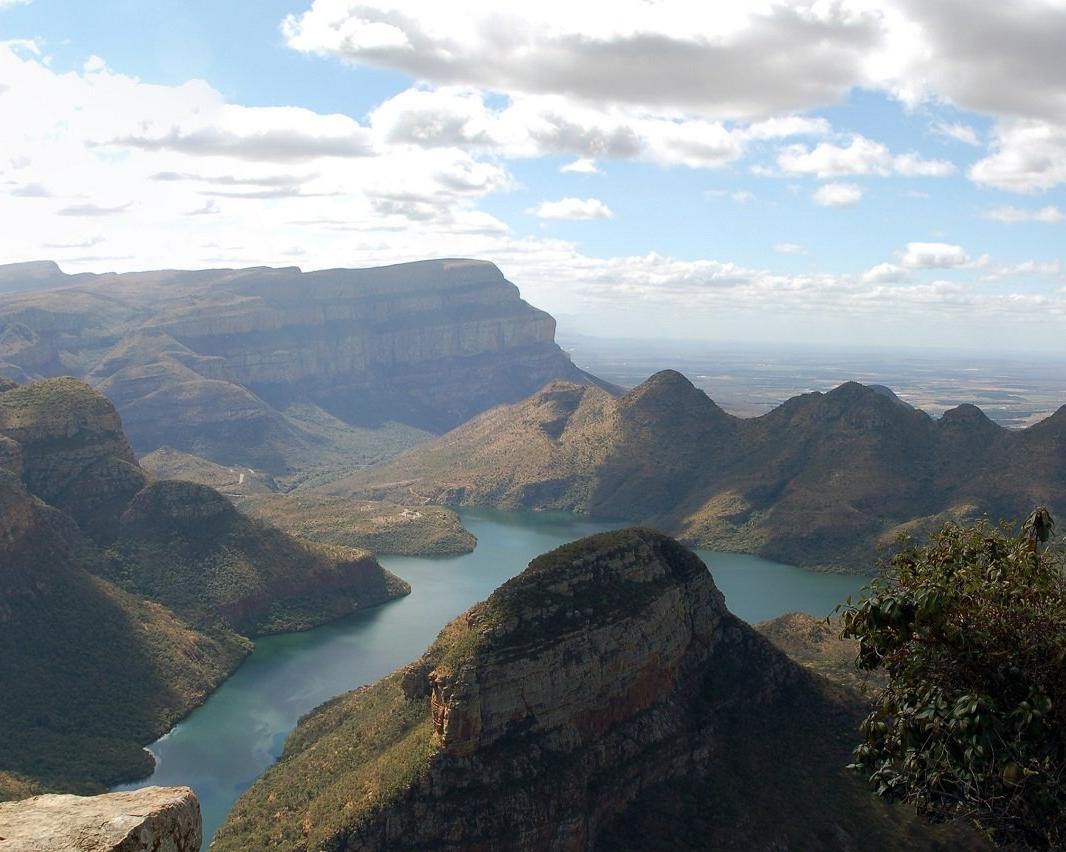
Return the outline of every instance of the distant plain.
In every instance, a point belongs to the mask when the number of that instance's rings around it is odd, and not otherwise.
[[[1008,428],[1023,428],[1046,417],[1066,403],[1066,357],[1046,354],[1005,354],[933,348],[864,348],[833,346],[627,339],[569,334],[561,327],[557,339],[578,365],[605,380],[629,389],[660,369],[670,368],[682,372],[726,411],[744,417],[762,415],[794,395],[816,391],[826,392],[846,381],[885,385],[906,402],[935,416],[962,403],[976,404],[994,421]]]

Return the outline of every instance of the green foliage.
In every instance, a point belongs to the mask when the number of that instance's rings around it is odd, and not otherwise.
[[[1031,848],[1061,848],[1066,842],[1066,589],[1062,551],[1049,543],[1054,523],[1045,509],[1038,509],[1016,536],[1008,527],[946,525],[925,547],[908,546],[892,558],[864,601],[844,608],[842,637],[859,639],[858,665],[864,669],[886,671],[890,681],[862,726],[863,741],[855,752],[855,767],[867,773],[877,795],[909,802],[929,818],[944,819],[961,816],[971,818],[997,842]]]

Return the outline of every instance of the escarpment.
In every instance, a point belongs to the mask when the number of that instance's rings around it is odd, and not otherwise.
[[[114,401],[139,454],[168,446],[218,461],[278,471],[358,457],[367,462],[446,430],[495,405],[520,400],[555,378],[592,382],[554,343],[555,319],[525,302],[493,263],[452,258],[371,269],[339,269],[305,273],[296,268],[154,272],[71,276],[56,290],[56,269],[49,272],[47,288],[34,289],[30,268],[7,269],[7,279],[27,278],[26,291],[0,297],[0,372],[23,378],[72,374],[91,383]]]
[[[332,700],[303,719],[278,762],[238,802],[213,844],[218,851],[258,848],[320,849],[557,850],[676,848],[939,849],[937,835],[878,804],[844,770],[855,712],[831,698],[821,683],[729,612],[702,561],[675,541],[638,528],[594,536],[537,558],[524,572],[447,626],[421,659],[371,686]],[[775,753],[785,766],[765,772]]]
[[[223,495],[207,487],[184,482],[152,481],[134,459],[114,408],[106,398],[74,379],[52,379],[0,390],[0,684],[0,800],[47,789],[87,793],[150,772],[153,758],[142,749],[202,701],[251,651],[250,635],[305,628],[409,592],[408,585],[384,570],[368,552],[308,543],[240,514]]]

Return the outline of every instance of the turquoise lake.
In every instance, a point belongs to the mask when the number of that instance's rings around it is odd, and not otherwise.
[[[252,655],[204,704],[149,748],[158,762],[151,778],[115,789],[128,789],[150,784],[191,786],[199,796],[203,813],[205,838],[211,838],[238,797],[278,758],[288,734],[301,716],[331,697],[376,680],[421,655],[443,625],[524,568],[534,556],[575,539],[612,527],[567,514],[464,511],[461,517],[480,542],[473,553],[453,558],[381,557],[380,563],[412,584],[411,595],[307,632],[260,638]],[[753,624],[797,609],[820,617],[829,614],[838,603],[859,591],[866,581],[862,577],[822,574],[745,555],[700,551],[733,612]]]

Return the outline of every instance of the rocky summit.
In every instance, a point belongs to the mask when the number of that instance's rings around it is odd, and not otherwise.
[[[339,269],[305,273],[296,268],[260,268],[65,276],[50,264],[23,264],[0,269],[0,296],[0,373],[19,380],[69,374],[86,380],[115,402],[138,454],[168,446],[216,460],[280,472],[330,461],[369,462],[459,424],[489,407],[522,399],[553,379],[591,381],[554,342],[555,319],[525,302],[496,266],[480,260],[430,260],[373,269]]]
[[[880,548],[892,546],[900,534],[922,534],[946,522],[988,514],[993,519],[1025,517],[1034,505],[1049,505],[1057,515],[1066,510],[1066,408],[1022,431],[1000,428],[973,405],[958,406],[937,419],[902,402],[885,388],[849,382],[829,392],[798,395],[764,415],[747,419],[730,416],[678,372],[659,372],[624,395],[614,396],[598,388],[557,381],[525,401],[489,411],[454,431],[385,463],[323,486],[330,494],[519,509],[562,509],[646,524],[703,547],[749,552],[798,565],[863,573],[875,570]]]
[[[4,852],[199,852],[202,840],[200,807],[195,795],[190,788],[147,787],[139,790],[88,797],[65,795],[42,795],[14,803],[0,803],[0,849]]]
[[[375,684],[332,700],[300,721],[279,762],[240,799],[211,847],[219,852],[250,849],[331,850],[846,849],[942,849],[939,835],[876,802],[843,768],[855,721],[854,708],[832,696],[828,684],[797,665],[729,611],[704,564],[674,540],[646,530],[632,529],[590,537],[537,558],[520,574],[447,626],[421,659]]]

